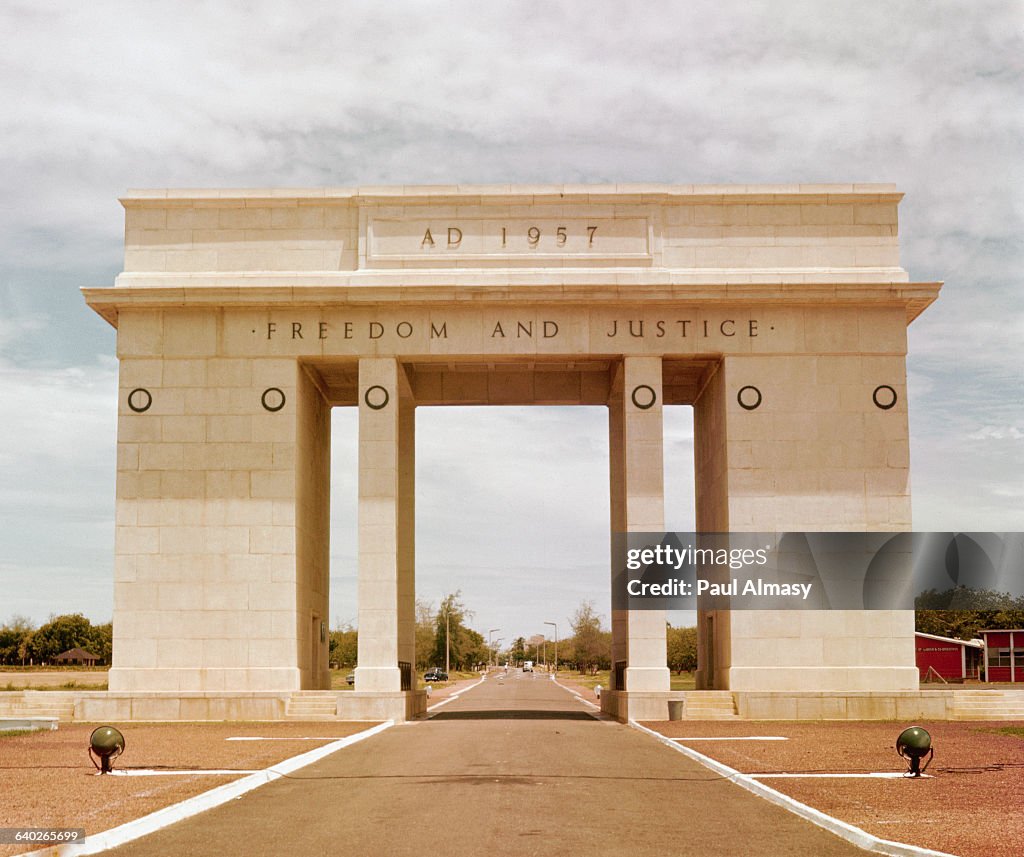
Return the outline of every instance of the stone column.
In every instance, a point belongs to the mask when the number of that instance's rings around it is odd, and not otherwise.
[[[108,679],[111,692],[202,693],[289,691],[321,686],[326,680],[326,658],[313,665],[314,617],[326,619],[327,543],[327,410],[318,391],[291,356],[241,357],[223,355],[221,313],[195,310],[125,310],[118,318],[119,386],[116,563],[114,587],[114,663]],[[145,709],[153,719],[209,715],[204,703],[165,701]]]
[[[887,314],[873,313],[845,332],[821,313],[819,341],[805,332],[807,347],[821,352],[839,342],[849,349],[860,343],[860,354],[727,355],[714,384],[709,384],[697,406],[698,466],[698,508],[698,528],[743,531],[894,531],[911,529],[905,367],[905,316],[899,307]],[[701,672],[702,686],[739,691],[825,692],[917,690],[918,679],[913,650],[913,611],[890,610],[844,610],[781,612],[739,610],[715,615],[714,675]],[[768,712],[774,716],[796,716],[796,707]],[[803,707],[815,716],[834,716],[834,711]]]
[[[625,357],[613,382],[609,408],[611,503],[611,524],[614,531],[636,532],[661,531],[664,526],[662,361],[660,357]],[[667,665],[665,611],[642,611],[614,611],[612,619],[613,643],[613,663],[626,660],[624,688],[613,685],[615,691],[642,692],[668,692],[669,672]]]
[[[413,513],[414,475],[414,405],[404,371],[395,358],[364,358],[359,361],[359,478],[358,501],[359,531],[358,541],[359,567],[358,598],[359,634],[356,692],[397,692],[402,689],[400,660],[414,665],[414,517]]]
[[[695,440],[695,474],[696,530],[703,533],[729,532],[729,485],[726,380],[726,365],[723,360],[714,370],[694,404]],[[705,690],[728,687],[727,679],[718,674],[722,664],[728,666],[731,612],[726,610],[714,611],[698,610],[698,668],[696,674],[696,688]]]

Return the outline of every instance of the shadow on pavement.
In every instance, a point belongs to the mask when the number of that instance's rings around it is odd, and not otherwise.
[[[433,721],[448,720],[535,720],[588,721],[598,722],[596,718],[585,712],[578,712],[555,710],[497,709],[499,710],[477,710],[441,712],[430,717]]]

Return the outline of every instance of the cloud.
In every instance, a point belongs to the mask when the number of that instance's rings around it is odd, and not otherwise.
[[[3,522],[4,547],[0,575],[13,610],[42,622],[51,612],[82,611],[97,619],[110,618],[112,592],[116,394],[116,362],[109,357],[87,368],[20,368],[0,360],[0,387],[3,391],[4,444],[0,449],[0,467],[5,475],[0,487],[0,518]]]
[[[0,64],[3,207],[0,211],[0,380],[4,384],[3,507],[9,564],[0,571],[73,567],[55,554],[88,545],[90,574],[106,575],[110,548],[101,535],[112,510],[114,384],[112,335],[82,308],[75,286],[110,283],[120,258],[124,217],[116,200],[130,186],[268,186],[497,181],[666,181],[670,182],[895,181],[907,195],[901,206],[902,259],[913,280],[946,280],[943,295],[910,329],[910,387],[916,522],[922,527],[1021,528],[1020,505],[1006,502],[1024,478],[1015,431],[1024,424],[1019,375],[1024,316],[1020,292],[1024,115],[1016,106],[1024,83],[1024,41],[1018,2],[937,4],[750,2],[724,10],[720,2],[652,2],[633,15],[619,3],[308,3],[296,11],[268,1],[204,4],[95,2],[76,5],[32,1],[0,6],[0,27],[8,36]],[[478,564],[490,544],[506,557],[519,548],[523,577],[550,586],[554,569],[590,567],[604,557],[573,564],[579,548],[561,534],[607,534],[602,420],[585,411],[494,409],[469,426],[458,414],[424,416],[420,555],[439,589]],[[355,554],[351,426],[335,438],[336,531],[339,578]],[[692,486],[669,470],[669,521],[679,529],[692,518]],[[667,429],[665,450],[672,461],[692,460],[692,426],[685,415]],[[55,553],[44,562],[31,556],[40,541]],[[515,459],[507,437],[519,437],[524,457]],[[428,535],[439,528],[452,535],[439,544]]]
[[[1003,440],[1005,439],[1018,440],[1024,439],[1024,431],[1022,431],[1016,426],[1010,426],[1000,427],[987,425],[968,436],[973,440]]]

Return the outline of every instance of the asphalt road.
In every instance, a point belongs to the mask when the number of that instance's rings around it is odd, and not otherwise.
[[[687,855],[745,857],[864,855],[863,851],[745,791],[636,730],[592,716],[588,708],[544,676],[513,672],[504,681],[492,678],[435,711],[429,720],[400,725],[215,809],[107,853],[119,857],[182,855],[330,855],[552,855]]]

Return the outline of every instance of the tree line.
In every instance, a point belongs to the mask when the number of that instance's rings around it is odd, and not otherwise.
[[[110,622],[95,625],[81,613],[52,615],[47,622],[38,627],[25,617],[15,615],[0,628],[0,665],[51,665],[57,655],[74,648],[81,648],[97,656],[99,664],[110,665],[112,653],[112,626]]]
[[[436,609],[431,603],[418,599],[416,605],[415,637],[416,669],[420,672],[433,667],[444,667],[447,660],[452,670],[472,670],[493,661],[498,652],[488,648],[488,642],[481,633],[468,626],[473,614],[463,602],[460,590],[444,597]],[[330,663],[339,670],[356,666],[358,654],[358,630],[350,624],[345,624],[330,633]]]
[[[520,637],[499,651],[490,649],[484,635],[468,626],[474,614],[466,607],[459,591],[445,596],[437,607],[418,599],[416,606],[416,668],[420,671],[444,665],[447,639],[451,669],[466,670],[497,660],[520,666],[524,660],[541,660],[537,644]],[[97,655],[100,664],[110,665],[112,653],[112,623],[94,624],[80,613],[55,615],[39,627],[23,616],[13,616],[0,629],[0,666],[49,664],[62,652],[78,647]],[[1024,597],[1005,593],[957,588],[939,592],[930,589],[916,598],[916,631],[967,640],[978,637],[981,630],[996,628],[1024,628]],[[583,672],[611,669],[611,631],[605,627],[590,601],[584,601],[568,623],[572,633],[558,641],[558,664]],[[693,671],[697,666],[697,628],[667,626],[667,664],[674,672]],[[355,667],[358,651],[358,630],[347,624],[330,633],[330,661],[339,668]],[[548,640],[548,662],[554,661],[553,641]]]
[[[1003,592],[962,587],[954,587],[941,592],[930,588],[915,598],[915,629],[919,632],[959,639],[970,640],[980,636],[980,631],[988,629],[1009,629],[1024,628],[1024,596],[1016,596]]]
[[[452,670],[474,669],[488,663],[509,663],[516,667],[528,660],[543,662],[546,650],[547,663],[555,663],[555,642],[540,635],[530,638],[518,637],[508,646],[491,648],[483,634],[468,626],[474,614],[465,606],[460,591],[446,596],[437,607],[421,600],[417,600],[415,635],[416,669],[420,671],[446,665],[446,639],[448,643],[448,661]],[[611,669],[611,631],[605,627],[590,601],[584,601],[575,612],[569,623],[571,634],[558,640],[557,653],[559,666],[585,673]],[[668,666],[676,672],[693,671],[697,665],[697,629],[693,627],[671,627],[667,628]],[[358,655],[358,630],[350,624],[345,624],[330,634],[330,662],[335,668],[345,669],[355,667]]]

